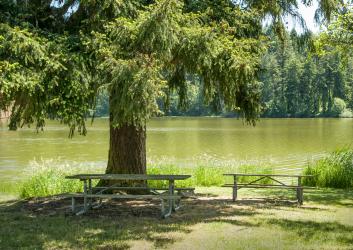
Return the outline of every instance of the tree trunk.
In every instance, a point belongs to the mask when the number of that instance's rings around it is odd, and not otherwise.
[[[108,163],[106,171],[107,174],[146,174],[146,132],[145,127],[137,127],[133,125],[124,124],[117,128],[110,125],[110,145],[109,150]]]
[[[108,162],[106,170],[106,174],[146,174],[146,127],[139,127],[128,124],[124,124],[117,127],[112,126],[112,119],[110,119],[110,140]],[[98,182],[98,186],[104,186],[116,184],[118,186],[146,186],[146,181],[106,181],[108,180]],[[141,191],[134,191],[133,193],[143,193],[147,192],[143,190]],[[130,190],[129,193],[132,193]]]

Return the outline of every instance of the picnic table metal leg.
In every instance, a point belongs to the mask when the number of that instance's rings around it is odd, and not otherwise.
[[[234,179],[233,194],[233,202],[237,200],[237,189],[238,191],[237,184],[237,177],[238,176],[234,175]]]
[[[298,205],[302,205],[303,203],[303,189],[301,185],[301,177],[298,177],[298,182],[297,195]]]
[[[88,210],[87,205],[87,195],[86,197],[87,193],[87,180],[84,180],[84,211],[86,212]]]
[[[174,195],[174,188],[175,190],[174,180],[170,180],[169,183],[169,195]],[[174,199],[170,199],[170,202],[169,202],[171,206],[172,211],[176,211],[175,208],[175,201]]]
[[[167,200],[168,202],[168,212],[165,213],[164,200],[162,199],[161,203],[162,217],[165,218],[171,215],[172,212],[176,210],[175,209],[174,198],[173,200],[170,196]],[[174,180],[169,180],[169,185],[168,194],[172,196],[173,194],[174,196]]]
[[[72,211],[74,214],[75,210],[75,197],[72,197]]]
[[[88,189],[87,186],[87,180],[83,180],[83,188],[84,200],[83,209],[80,211],[76,213],[76,215],[80,215],[85,213],[85,211],[86,213],[88,209],[87,200],[87,195],[86,197]]]
[[[88,181],[88,193],[90,194],[94,193],[92,191],[92,181],[90,178]],[[89,198],[89,207],[92,207],[92,204],[93,198]]]
[[[165,212],[165,208],[164,201],[165,200],[161,199],[161,214],[164,219]]]

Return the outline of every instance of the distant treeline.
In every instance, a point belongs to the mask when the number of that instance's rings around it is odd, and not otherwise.
[[[316,54],[295,31],[289,32],[284,42],[278,40],[274,35],[269,48],[262,61],[262,69],[259,77],[262,102],[262,117],[353,117],[352,111],[353,107],[353,59],[351,55],[343,55],[342,52],[336,49],[327,48],[324,53]],[[190,79],[187,89],[187,108],[181,109],[179,106],[177,94],[171,95],[169,108],[163,108],[164,100],[159,100],[158,103],[166,115],[175,116],[208,116],[212,115],[231,116],[236,116],[237,114],[233,112],[228,112],[223,108],[222,101],[216,98],[207,105],[202,95],[203,89],[202,80],[189,77]],[[98,99],[96,110],[96,116],[108,116],[109,111],[108,98],[106,94],[102,93]]]
[[[267,53],[263,59],[262,66],[264,70],[259,77],[262,84],[262,90],[263,116],[270,117],[310,117],[323,116],[328,117],[347,116],[352,117],[353,99],[353,62],[352,57],[348,55],[344,55],[337,49],[326,48],[325,53],[320,55],[310,52],[307,46],[303,46],[302,40],[293,30],[288,36],[287,40],[283,45],[276,40],[273,41]]]

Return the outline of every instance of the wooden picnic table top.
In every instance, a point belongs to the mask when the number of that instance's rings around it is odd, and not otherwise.
[[[191,175],[154,175],[134,174],[76,174],[78,175],[67,176],[64,178],[70,179],[74,179],[87,180],[91,179],[110,180],[170,180],[168,181],[175,180],[183,180],[187,179],[191,177]]]
[[[251,176],[268,177],[312,177],[315,175],[296,175],[280,174],[251,174],[245,173],[247,174],[241,173],[227,173],[222,175],[229,176]]]

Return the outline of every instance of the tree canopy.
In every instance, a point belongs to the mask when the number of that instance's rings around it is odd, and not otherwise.
[[[261,56],[267,47],[266,36],[262,28],[262,20],[269,17],[278,35],[283,29],[283,17],[288,14],[300,18],[297,0],[273,1],[254,0],[242,1],[216,0],[183,0],[134,0],[124,1],[120,0],[98,1],[93,0],[77,1],[70,0],[56,1],[1,0],[0,8],[0,109],[12,108],[10,128],[15,129],[19,126],[35,123],[38,130],[45,125],[45,118],[58,119],[70,127],[71,135],[77,128],[80,133],[86,134],[85,121],[90,109],[94,107],[97,93],[106,87],[110,96],[110,103],[113,125],[117,127],[124,123],[142,126],[149,117],[160,113],[156,100],[161,97],[168,106],[170,94],[178,93],[180,106],[184,106],[187,95],[187,85],[190,79],[204,82],[203,94],[205,102],[221,102],[230,110],[239,112],[249,122],[253,123],[259,115],[260,102],[258,76],[260,68]],[[320,0],[319,5],[319,14],[329,21],[334,10],[340,7],[340,1],[330,0]],[[303,0],[304,5],[311,5],[312,1]]]

